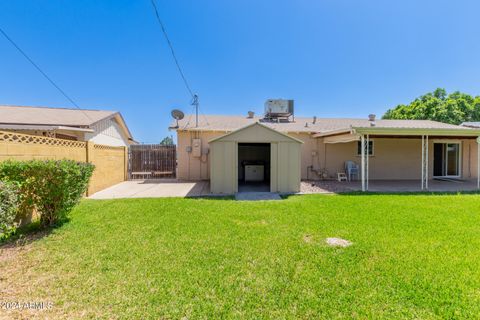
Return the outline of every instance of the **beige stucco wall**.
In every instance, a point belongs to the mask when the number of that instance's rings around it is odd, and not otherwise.
[[[421,139],[397,139],[373,138],[374,144],[374,153],[369,159],[369,175],[370,179],[383,180],[415,180],[421,178]],[[357,142],[342,143],[334,144],[324,144],[321,138],[318,142],[319,157],[318,168],[326,168],[330,176],[334,176],[338,172],[343,172],[344,161],[351,160],[361,165],[361,157],[357,155]],[[431,179],[433,176],[433,144],[436,142],[460,142],[461,146],[461,177],[467,179],[476,178],[477,174],[477,146],[474,139],[466,139],[462,140],[454,139],[429,139],[429,165],[428,174]]]
[[[421,139],[397,139],[371,138],[374,142],[374,155],[370,157],[370,179],[388,180],[393,179],[421,179]],[[337,172],[343,172],[344,161],[351,160],[360,164],[361,158],[357,154],[357,142],[330,144],[324,144],[322,138],[312,138],[310,134],[304,133],[288,133],[293,137],[302,141],[301,150],[301,179],[318,179],[317,175],[307,167],[312,166],[316,170],[326,168],[330,177],[335,177]],[[209,154],[202,159],[192,157],[191,153],[186,153],[186,147],[191,145],[191,139],[196,136],[192,132],[178,131],[178,175],[179,179],[204,180],[209,180]],[[477,177],[477,144],[475,139],[462,139],[461,144],[461,170],[462,178],[472,179]],[[207,141],[225,134],[225,132],[204,132],[196,134],[202,141],[202,148],[206,153],[209,147]],[[429,139],[429,178],[433,177],[433,143],[440,139]],[[460,141],[453,138],[442,141]]]
[[[210,158],[209,154],[210,150],[209,141],[215,138],[225,134],[225,132],[205,132],[177,131],[177,178],[181,180],[206,180],[210,179],[209,169],[210,165]],[[194,157],[192,152],[187,152],[187,148],[192,146],[193,139],[197,139],[197,138],[202,140],[202,157]]]

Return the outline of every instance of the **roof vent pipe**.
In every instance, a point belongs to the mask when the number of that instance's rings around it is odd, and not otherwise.
[[[373,126],[371,127],[375,126],[375,121],[376,115],[374,114],[369,114],[368,119],[370,123],[370,126]]]
[[[251,118],[249,119],[254,118],[254,112],[252,111],[248,111],[247,115],[248,113],[247,118]]]
[[[315,116],[313,116],[313,124],[315,124],[317,119],[317,117]]]

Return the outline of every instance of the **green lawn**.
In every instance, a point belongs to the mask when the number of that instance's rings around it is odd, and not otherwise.
[[[345,195],[329,196],[293,196],[283,201],[265,202],[238,202],[231,200],[171,199],[138,199],[98,201],[84,201],[73,211],[71,221],[47,236],[33,243],[30,249],[21,251],[16,257],[0,264],[0,270],[7,270],[12,277],[0,276],[0,285],[8,285],[14,298],[54,302],[54,308],[43,315],[70,318],[78,317],[135,319],[262,318],[274,319],[351,318],[478,318],[480,314],[480,197],[476,195]],[[331,248],[324,243],[326,237],[342,237],[355,243],[349,248]]]

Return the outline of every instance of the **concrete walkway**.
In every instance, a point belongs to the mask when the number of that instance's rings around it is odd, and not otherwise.
[[[241,201],[249,201],[268,200],[282,200],[282,199],[278,193],[264,192],[242,192],[235,194],[235,199]]]
[[[173,179],[160,179],[156,180],[144,180],[126,181],[113,186],[98,192],[90,196],[89,199],[106,199],[129,198],[170,197],[192,197],[208,195],[209,193],[209,185],[208,181],[198,181],[192,182],[184,181],[180,181]]]

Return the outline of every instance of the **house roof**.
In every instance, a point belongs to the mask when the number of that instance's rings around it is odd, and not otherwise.
[[[123,118],[119,112],[115,111],[80,109],[41,107],[22,106],[0,105],[0,125],[14,125],[27,126],[31,125],[46,126],[55,126],[72,127],[89,128],[100,121],[111,118],[115,118],[120,125],[124,130],[130,140],[134,140]]]
[[[476,128],[480,128],[480,122],[464,122],[460,124],[462,125],[461,126],[465,127]]]
[[[113,111],[93,110],[69,109],[65,108],[36,107],[22,106],[12,106],[0,105],[0,123],[9,124],[28,124],[51,125],[78,126],[89,126],[108,117],[112,116],[118,112]]]
[[[21,125],[15,124],[4,124],[0,123],[0,130],[35,130],[48,131],[61,130],[66,131],[89,132],[94,132],[94,130],[92,129],[76,127],[67,126],[49,125],[41,125],[19,124]]]
[[[195,127],[195,115],[186,115],[186,117],[178,122],[179,126],[177,130],[200,131],[219,131],[230,132],[246,126],[253,123],[259,122],[269,127],[281,132],[329,133],[337,131],[348,130],[353,127],[370,127],[370,122],[368,119],[348,118],[317,118],[314,125],[313,118],[295,117],[295,122],[281,123],[264,122],[261,117],[248,118],[244,116],[206,115],[199,116],[199,122],[198,127]],[[375,128],[421,129],[466,129],[464,127],[428,120],[386,120],[380,119],[375,121]]]

